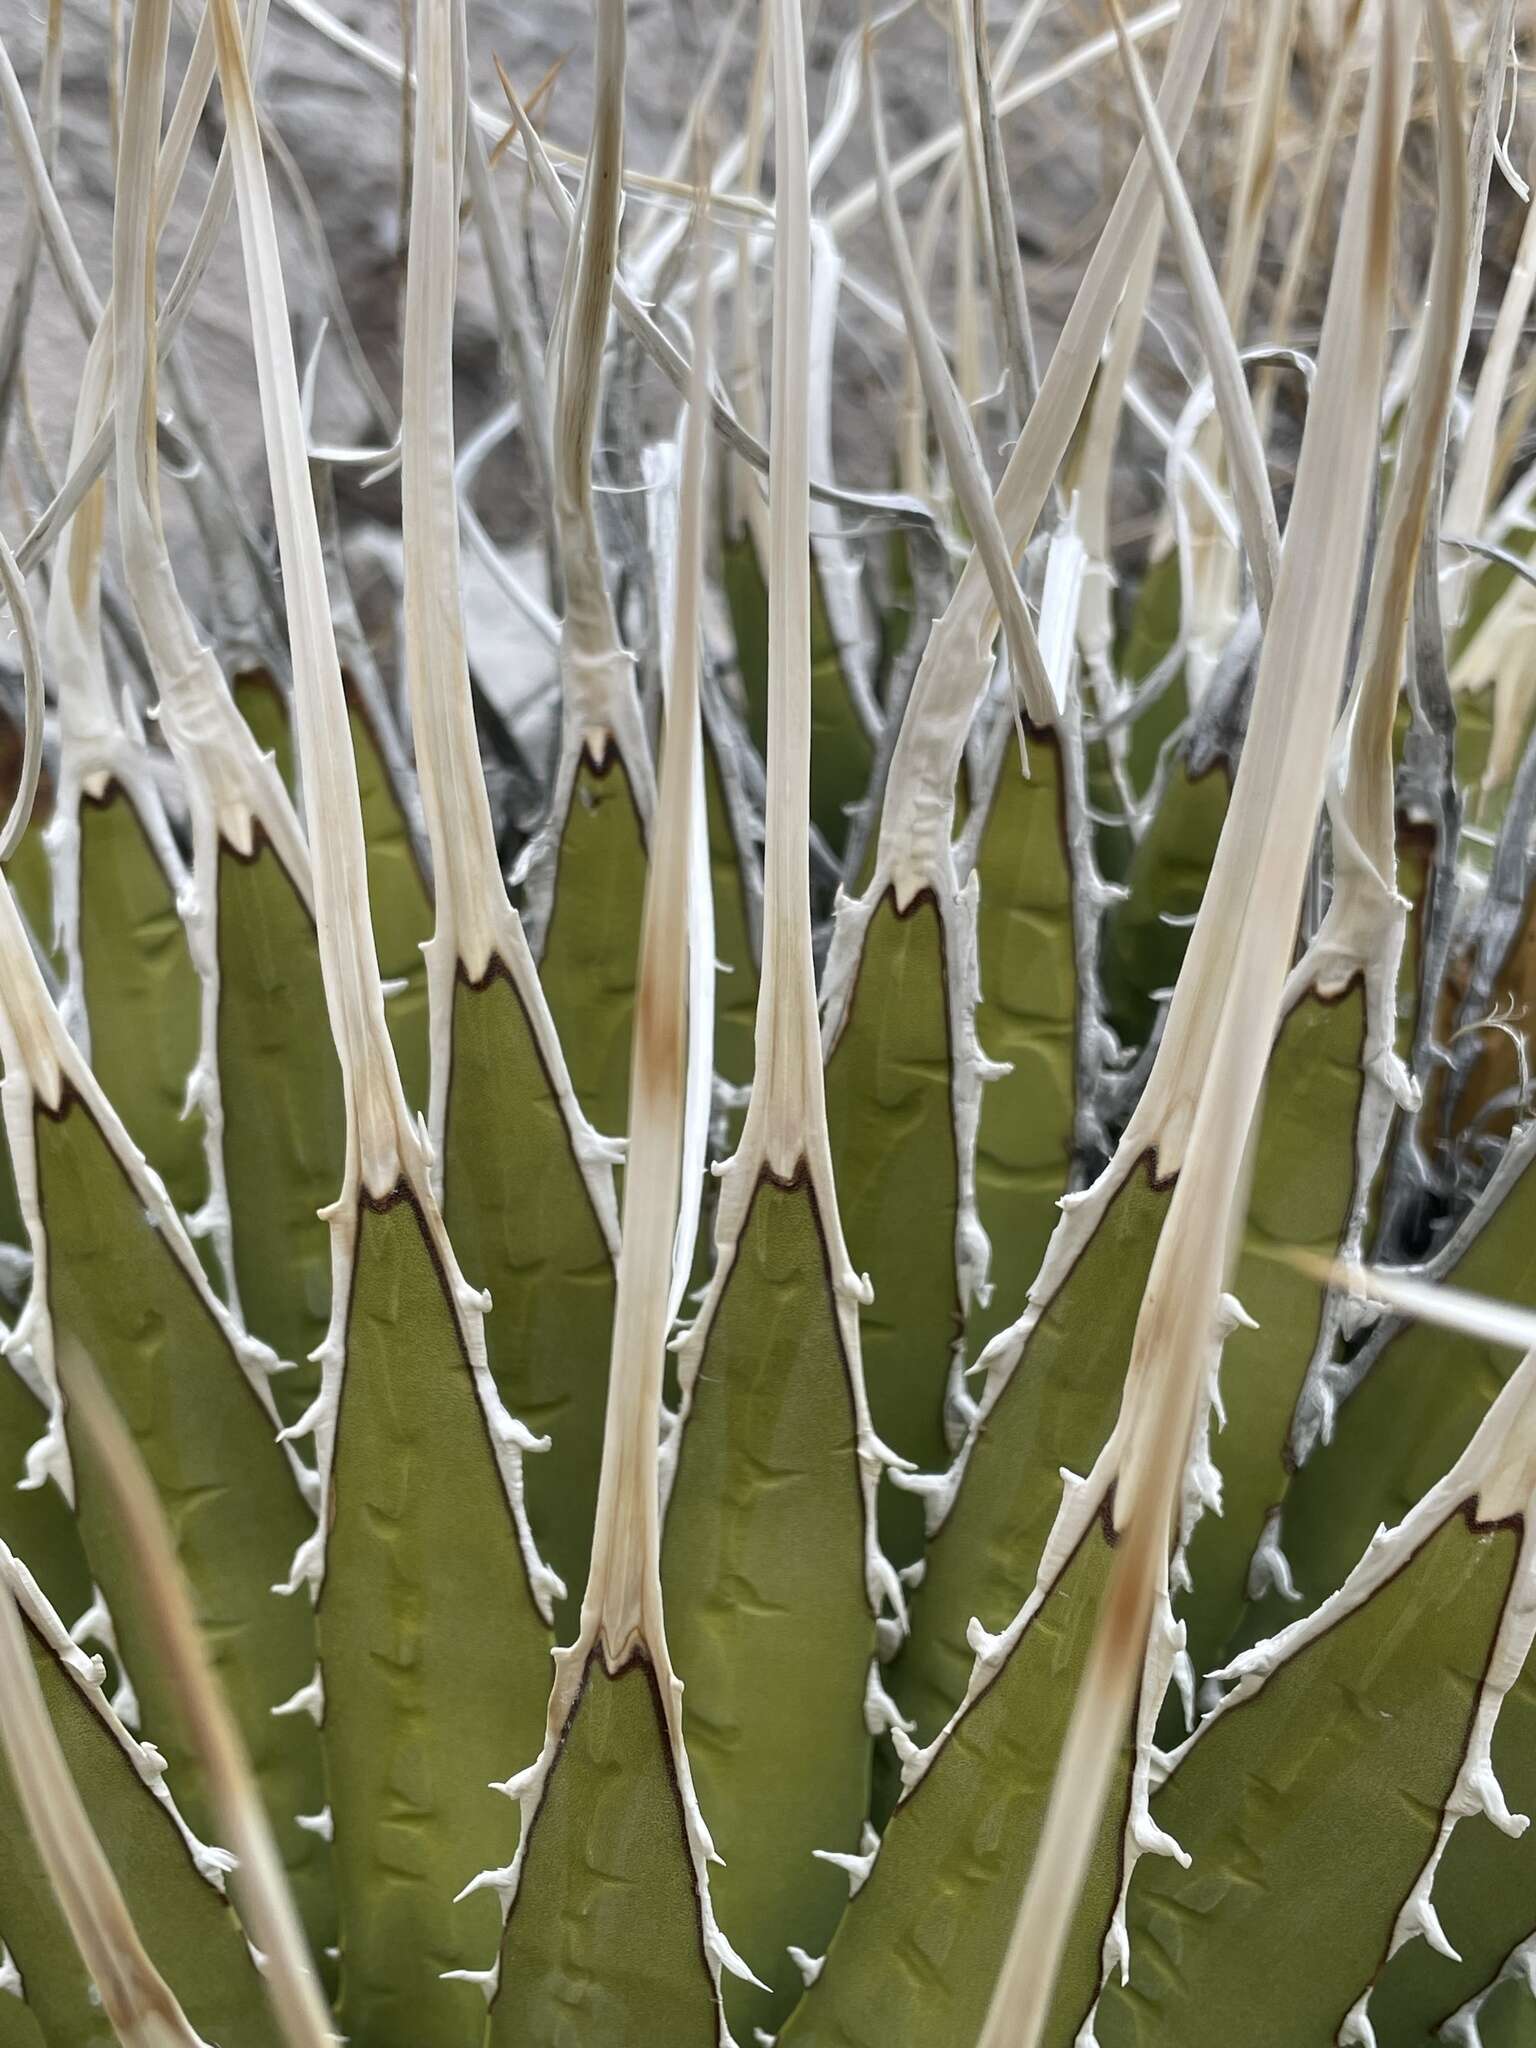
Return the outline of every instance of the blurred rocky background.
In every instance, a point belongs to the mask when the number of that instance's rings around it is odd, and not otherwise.
[[[398,402],[408,172],[408,88],[386,74],[410,45],[412,0],[336,0],[332,35],[273,0],[259,76],[301,355],[318,349],[333,271],[381,393]],[[1048,350],[1136,140],[1116,59],[1107,54],[1034,98],[1006,122],[1020,237],[1042,352]],[[716,51],[725,53],[716,102],[716,136],[740,134],[758,25],[751,0],[630,0],[626,155],[632,168],[660,172]],[[838,241],[844,268],[832,419],[833,459],[841,482],[887,488],[900,427],[904,360],[878,224],[870,218]],[[129,0],[64,0],[62,116],[56,186],[97,290],[109,285],[116,97]],[[471,92],[489,116],[505,118],[495,58],[526,96],[544,84],[538,122],[549,141],[579,153],[590,121],[590,14],[567,0],[527,9],[469,0]],[[259,523],[265,521],[263,472],[237,228],[231,219],[187,327],[187,350],[218,445]],[[44,256],[25,349],[25,417],[13,426],[0,519],[13,537],[26,530],[49,475],[62,473],[83,352],[81,333]],[[895,9],[881,34],[880,61],[891,140],[898,151],[938,134],[957,113],[947,8]],[[338,498],[365,617],[388,667],[393,629],[390,571],[398,519],[396,483],[364,464],[338,470]],[[476,235],[463,237],[457,349],[457,427],[462,443],[506,403],[510,390]],[[1283,244],[1309,160],[1310,120],[1336,59],[1336,0],[1301,0],[1304,19],[1285,123],[1272,233]],[[519,433],[496,443],[476,483],[476,504],[496,544],[536,583],[539,570],[533,477]],[[1173,275],[1155,297],[1137,371],[1136,392],[1176,416],[1198,358]],[[319,350],[313,421],[317,442],[366,449],[389,437],[362,394],[334,325]],[[1219,261],[1238,109],[1224,100],[1219,78],[1182,161]],[[1016,76],[1050,78],[1109,26],[1099,0],[1029,0],[1036,20]],[[542,318],[555,300],[563,241],[512,149],[495,170],[510,218],[531,238],[530,292]],[[1152,492],[1137,489],[1164,457],[1133,403],[1112,544],[1133,568],[1149,536]],[[494,584],[472,563],[468,593],[481,668],[543,658]],[[862,22],[862,0],[830,0],[807,18],[813,125]],[[162,288],[170,282],[205,191],[222,132],[216,91],[162,248]],[[0,0],[0,34],[34,106],[47,18],[35,0]],[[209,600],[209,563],[187,497],[169,483],[167,501],[186,591],[195,604]],[[26,190],[9,157],[0,184],[0,305],[10,296],[26,212]],[[863,105],[816,195],[823,210],[866,180],[872,167]],[[972,395],[986,453],[1001,468],[1005,412],[989,401],[996,365],[975,363]],[[953,319],[954,234],[944,233],[933,277],[939,318]],[[1496,178],[1491,266],[1508,260],[1517,220],[1499,229],[1506,193]],[[665,428],[676,400],[647,375],[637,401]],[[1232,6],[1230,37],[1252,37],[1265,4]],[[192,42],[191,14],[176,23],[172,88]],[[661,198],[632,192],[625,231],[633,233]],[[1325,279],[1333,226],[1325,220],[1314,262],[1317,286]],[[915,229],[932,173],[903,194]],[[1018,19],[1011,8],[991,9],[994,47]],[[1264,294],[1279,262],[1261,264],[1256,325],[1263,331]],[[1319,297],[1313,289],[1294,338],[1306,346]],[[1481,10],[1468,7],[1463,27],[1472,57]],[[373,46],[377,60],[338,44],[348,33]],[[1518,154],[1525,117],[1515,110],[1512,147]],[[1156,62],[1163,36],[1143,45]],[[609,471],[614,489],[637,485]]]

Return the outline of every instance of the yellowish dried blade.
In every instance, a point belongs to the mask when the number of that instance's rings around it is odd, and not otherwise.
[[[57,1351],[60,1375],[83,1434],[91,1441],[94,1474],[107,1483],[121,1538],[143,1583],[145,1608],[159,1655],[170,1675],[222,1831],[238,1860],[237,1895],[242,1917],[264,1960],[264,1976],[287,2048],[331,2048],[333,2036],[320,1987],[243,1742],[209,1662],[161,1507],[142,1459],[112,1399],[83,1349],[66,1338]]]
[[[1166,1609],[1169,1550],[1213,1343],[1220,1337],[1222,1281],[1241,1212],[1244,1166],[1286,972],[1325,775],[1329,714],[1346,656],[1376,458],[1378,392],[1393,269],[1396,163],[1408,99],[1407,0],[1386,15],[1383,48],[1355,161],[1290,521],[1242,764],[1218,855],[1153,1073],[1101,1188],[1155,1146],[1161,1171],[1179,1173],[1139,1317],[1120,1418],[1085,1491],[1113,1475],[1118,1544],[1094,1642],[1057,1768],[1043,1835],[982,2038],[982,2048],[1036,2048],[1114,1765],[1144,1672],[1155,1614]]]
[[[689,1039],[690,895],[701,781],[697,635],[685,611],[698,574],[683,561],[677,582],[680,600],[661,758],[659,802],[645,897],[631,1081],[631,1126],[603,1454],[591,1564],[576,1642],[558,1652],[543,1747],[536,1761],[501,1788],[520,1803],[524,1825],[516,1859],[475,1882],[503,1899],[506,1921],[498,1963],[485,1980],[492,1996],[489,2042],[497,2048],[555,2035],[566,2023],[561,1991],[568,1971],[581,1975],[584,2023],[609,2038],[664,2038],[682,2048],[713,2048],[730,2040],[720,2002],[720,1970],[740,1967],[714,1922],[708,1875],[712,1848],[695,1795],[683,1730],[682,1686],[672,1667],[661,1597],[657,1433],[682,1173]],[[708,336],[697,336],[680,545],[699,552]]]

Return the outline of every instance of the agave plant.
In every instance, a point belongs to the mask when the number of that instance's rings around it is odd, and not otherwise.
[[[311,0],[286,4],[354,63],[408,81],[409,232],[396,405],[355,332],[317,207],[257,86],[267,7],[208,0],[165,123],[169,0],[135,0],[120,85],[110,292],[92,283],[59,192],[66,12],[51,8],[33,102],[0,42],[0,92],[28,211],[0,345],[0,438],[31,526],[0,570],[15,635],[0,892],[0,1049],[10,1173],[0,1210],[0,2048],[747,2048],[1396,2048],[1536,2044],[1536,1238],[1536,1152],[1523,1024],[1536,926],[1528,325],[1536,233],[1512,155],[1515,0],[1182,0],[1096,23],[1033,0],[1001,32],[982,4],[871,17],[837,48],[814,130],[800,7],[733,11],[666,164],[627,160],[625,0],[593,0],[592,128],[574,152],[498,61],[491,94],[459,0],[416,0],[408,69]],[[1019,144],[1071,79],[1086,79],[1128,147],[1061,319],[1043,320],[1015,212]],[[181,330],[227,223],[241,244],[267,475],[259,513],[226,458]],[[277,167],[378,445],[319,440],[267,165]],[[382,668],[349,582],[340,466],[400,471],[399,628]],[[903,421],[871,492],[835,478],[852,306],[892,335]],[[25,402],[29,317],[45,258],[87,345],[61,481]],[[508,402],[487,431],[455,440],[454,325],[461,236],[476,237],[503,343]],[[548,652],[548,689],[471,672],[461,535]],[[496,551],[473,503],[484,452],[512,433],[536,487],[539,589]],[[953,115],[896,153],[881,80],[940,35]],[[162,295],[156,253],[215,84],[223,139],[180,270]],[[165,507],[184,488],[208,557],[204,597]]]

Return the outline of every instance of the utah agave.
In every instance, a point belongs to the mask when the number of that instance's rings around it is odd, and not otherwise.
[[[28,208],[0,344],[0,446],[33,524],[0,568],[16,649],[0,896],[0,1048],[9,1172],[0,1217],[0,2048],[747,2048],[1390,2048],[1536,2045],[1536,1151],[1523,1024],[1536,910],[1529,202],[1512,160],[1515,0],[1164,0],[1131,19],[1027,0],[1002,34],[982,3],[869,17],[838,46],[815,129],[798,0],[733,10],[666,164],[626,163],[627,0],[593,0],[593,128],[582,153],[553,146],[539,92],[481,104],[463,0],[415,0],[407,67],[310,0],[283,3],[351,61],[408,83],[409,233],[396,406],[354,332],[318,210],[260,95],[266,1],[207,0],[164,132],[170,0],[134,0],[120,95],[110,291],[92,283],[59,193],[66,10],[49,10],[35,109],[0,42],[0,95]],[[1076,78],[1133,146],[1049,347],[1009,179],[1019,137]],[[272,540],[219,448],[182,328],[232,209],[244,261]],[[267,161],[279,166],[382,447],[317,442]],[[353,600],[337,467],[400,467],[400,636],[383,675]],[[847,339],[865,319],[894,336],[905,417],[871,491],[835,480]],[[27,403],[28,320],[45,254],[88,345],[60,483]],[[482,249],[510,390],[497,423],[456,444],[454,325],[463,234]],[[550,688],[475,672],[464,622],[461,530],[550,651]],[[484,449],[514,431],[535,491],[542,592],[497,553],[471,503]],[[946,46],[954,118],[897,153],[890,48]],[[221,151],[175,283],[158,294],[156,254],[216,80]],[[213,570],[202,611],[166,517],[172,454]],[[514,178],[560,258],[553,304],[509,209]]]

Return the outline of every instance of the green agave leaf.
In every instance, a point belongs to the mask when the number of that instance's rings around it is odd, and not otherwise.
[[[47,2048],[35,2014],[25,2000],[25,1988],[5,1948],[4,1941],[0,1938],[0,2048]],[[8,1968],[14,1972],[14,1983],[8,1981],[6,1973]]]
[[[917,598],[908,529],[898,521],[892,523],[885,538],[884,569],[878,618],[878,652],[876,666],[876,688],[883,709],[890,710],[890,693],[894,672],[914,630]]]
[[[761,921],[761,881],[750,891],[747,862],[758,863],[760,855],[739,845],[736,828],[741,804],[733,804],[726,785],[727,771],[740,775],[733,749],[746,743],[730,723],[724,706],[711,706],[705,726],[704,767],[710,869],[714,909],[717,974],[714,1050],[716,1072],[735,1088],[749,1085],[753,1072],[755,1022],[759,984],[758,943]]]
[[[593,2041],[624,2048],[664,2042],[671,2048],[716,2048],[721,2037],[718,2001],[700,1951],[701,1901],[664,1709],[650,1663],[640,1654],[610,1673],[594,1650],[547,1773],[538,1810],[518,1852],[522,1875],[507,1919],[488,2035],[489,2048],[585,2048]]]
[[[430,1058],[426,972],[420,949],[430,939],[434,923],[431,893],[406,805],[404,785],[409,770],[381,740],[376,719],[356,678],[344,668],[349,720],[363,813],[370,904],[382,978],[395,986],[385,1007],[408,1101],[424,1111],[429,1097]],[[264,751],[273,754],[290,792],[296,784],[296,758],[289,704],[277,682],[263,670],[247,670],[234,677],[234,699]],[[353,623],[349,598],[336,590],[333,576],[333,592],[346,606],[337,630]],[[334,1176],[324,1199],[334,1198],[337,1182]]]
[[[295,752],[287,697],[274,676],[263,667],[236,671],[231,680],[231,688],[236,704],[264,752],[274,756],[284,783],[292,796],[297,789]]]
[[[342,2032],[375,2048],[455,2048],[484,2025],[476,1990],[440,1973],[477,1962],[495,1940],[495,1910],[456,1910],[453,1896],[489,1853],[504,1851],[513,1830],[488,1791],[488,1779],[544,1724],[550,1587],[523,1514],[520,1455],[531,1439],[497,1401],[484,1354],[481,1297],[462,1279],[430,1182],[428,1144],[404,1090],[382,1003],[380,949],[369,912],[370,868],[389,895],[379,833],[367,834],[369,755],[357,745],[329,604],[286,295],[251,83],[234,0],[216,0],[213,25],[240,207],[242,242],[274,508],[285,564],[297,736],[307,800],[320,826],[312,835],[317,926],[348,1115],[345,1181],[330,1209],[333,1291],[319,1395],[305,1422],[315,1437],[322,1522],[295,1555],[289,1585],[315,1589],[319,1668],[289,1704],[322,1717],[339,1915],[337,2016]],[[453,42],[446,8],[419,17],[427,48],[439,53]],[[411,850],[402,812],[394,866],[402,872]],[[434,112],[452,101],[435,88],[419,104]],[[418,295],[422,273],[413,260],[408,292]]]
[[[54,1614],[20,1589],[28,1644],[54,1727],[103,1849],[127,1893],[144,1946],[201,2036],[223,2048],[279,2048],[280,2039],[248,1944],[221,1893],[221,1861],[187,1835],[165,1791],[157,1757],[130,1737],[100,1694],[99,1663],[74,1648]],[[49,2043],[52,2048],[116,2048],[116,2036],[98,2001],[21,1811],[4,1753],[0,1750],[0,1916],[6,1946],[24,1988],[26,2005],[0,1992],[0,2042]]]
[[[1463,612],[1451,640],[1452,659],[1459,659],[1475,641],[1480,630],[1516,579],[1516,571],[1507,563],[1483,560],[1475,555],[1465,558],[1470,575],[1470,587]],[[1517,523],[1503,533],[1500,543],[1509,553],[1528,558],[1536,544],[1536,530],[1526,524]]]
[[[813,547],[811,581],[812,726],[812,820],[837,858],[843,853],[849,833],[848,809],[866,795],[874,762],[875,740],[860,719],[832,629]],[[766,754],[768,594],[756,543],[749,529],[725,535],[722,545],[722,580],[733,627],[751,734],[760,754]]]
[[[23,1378],[16,1359],[0,1360],[0,1540],[17,1556],[23,1557],[49,1603],[57,1612],[78,1621],[94,1603],[91,1577],[70,1503],[50,1477],[37,1486],[22,1486],[26,1456],[47,1427],[47,1410],[41,1397]],[[35,1375],[29,1355],[25,1362]]]
[[[1399,1021],[1396,1043],[1399,1056],[1408,1061],[1418,1022],[1420,997],[1426,962],[1425,951],[1436,849],[1435,828],[1398,816],[1396,834],[1398,890],[1411,905],[1399,972],[1397,1005]]]
[[[1114,673],[1128,686],[1147,681],[1177,643],[1182,601],[1180,565],[1176,549],[1147,566],[1117,648]],[[1099,738],[1085,749],[1089,795],[1099,819],[1094,844],[1102,872],[1115,883],[1125,883],[1136,851],[1129,825],[1119,823],[1126,801],[1112,768],[1109,741]],[[1189,711],[1182,674],[1134,718],[1125,736],[1124,767],[1133,793],[1142,797],[1155,781],[1160,753]]]
[[[582,749],[558,846],[554,890],[539,961],[540,979],[567,1056],[578,1101],[597,1131],[621,1136],[628,1128],[629,1061],[636,983],[636,962],[646,875],[645,835],[630,773],[614,740],[600,761]]]
[[[1095,1517],[1070,1556],[1002,1637],[984,1644],[965,1706],[930,1749],[910,1758],[908,1789],[874,1855],[852,1874],[856,1891],[824,1957],[813,1962],[805,1996],[779,2037],[781,2048],[888,2048],[892,2042],[921,2041],[929,2048],[973,2048],[982,2026],[1038,1842],[1062,1740],[1092,1638],[1112,1554],[1102,1517]],[[1092,2004],[1101,1976],[1100,1952],[1117,1897],[1131,1766],[1127,1750],[1121,1796],[1110,1800],[1085,1889],[1079,1928],[1068,1947],[1045,2040],[1054,2048],[1069,2048]]]
[[[1175,753],[1160,801],[1131,858],[1126,878],[1128,896],[1112,908],[1105,923],[1104,978],[1110,1020],[1125,1045],[1145,1044],[1157,1015],[1156,995],[1176,981],[1189,934],[1189,923],[1200,906],[1231,792],[1230,776],[1219,763],[1193,775],[1181,753]]]
[[[1435,1875],[1433,1900],[1445,1938],[1458,1955],[1453,1959],[1420,1940],[1405,1944],[1387,1964],[1371,1996],[1370,2013],[1380,2041],[1414,2048],[1435,2042],[1444,2023],[1498,1972],[1511,1949],[1530,1934],[1528,1904],[1536,1878],[1536,1841],[1531,1830],[1512,1838],[1480,1811],[1459,1820]],[[1502,1702],[1490,1749],[1493,1770],[1508,1805],[1516,1814],[1536,1815],[1536,1673],[1529,1659]],[[1519,2000],[1498,1997],[1499,2006],[1510,2005],[1512,2022],[1523,2005],[1536,2020],[1536,2003],[1524,1982],[1515,1986]],[[1498,2038],[1498,2027],[1479,2017],[1485,2048]]]
[[[1329,1440],[1313,1443],[1286,1491],[1279,1537],[1296,1589],[1307,1611],[1322,1602],[1343,1580],[1379,1525],[1396,1523],[1467,1445],[1516,1363],[1507,1349],[1458,1332],[1393,1323],[1370,1345],[1364,1379],[1339,1405]],[[1536,1180],[1528,1143],[1512,1148],[1484,1199],[1426,1273],[1470,1292],[1488,1294],[1514,1305],[1536,1307]],[[1253,1606],[1233,1641],[1245,1646],[1284,1626],[1293,1612],[1273,1589]]]
[[[67,972],[54,900],[53,858],[44,834],[54,823],[57,801],[57,776],[62,764],[58,748],[47,744],[46,732],[44,751],[39,763],[31,815],[19,844],[6,863],[6,878],[30,937],[35,957],[47,961],[57,989]],[[26,756],[24,706],[8,696],[0,704],[0,800],[8,817],[20,791]],[[0,1243],[19,1247],[27,1244],[27,1233],[7,1147],[6,1165],[0,1172]]]
[[[201,1114],[183,1115],[188,1080],[199,1056],[200,988],[177,903],[176,890],[146,834],[132,800],[120,784],[111,783],[99,797],[85,794],[80,805],[79,931],[93,1071],[179,1208],[190,1214],[207,1198],[208,1180]]]
[[[1512,1525],[1479,1526],[1469,1513],[1451,1513],[1399,1566],[1318,1633],[1303,1629],[1267,1649],[1195,1738],[1153,1804],[1153,1816],[1191,1859],[1143,1858],[1130,1885],[1130,1983],[1108,1985],[1095,2023],[1101,2048],[1212,2048],[1238,2039],[1266,2048],[1333,2040],[1378,1970],[1401,1909],[1431,1852],[1469,1740],[1474,1706],[1515,1573],[1521,1539]],[[1259,1984],[1280,1995],[1255,1997]]]
[[[1118,654],[1118,669],[1122,676],[1133,681],[1145,680],[1177,644],[1182,600],[1178,551],[1172,550],[1150,565],[1143,576]],[[1144,720],[1138,720],[1133,729],[1144,746],[1150,739],[1153,751],[1142,759],[1148,775],[1155,764],[1155,752],[1174,726],[1154,736]],[[1172,698],[1175,723],[1188,712],[1187,699],[1182,687],[1176,686],[1167,694]]]
[[[995,1251],[990,1302],[972,1301],[966,1320],[967,1349],[973,1357],[1018,1315],[1056,1223],[1073,1153],[1076,1107],[1077,962],[1060,746],[1055,734],[1033,730],[1029,736],[1030,774],[1026,780],[1017,762],[1011,730],[1003,732],[995,784],[977,842],[978,952],[984,1006],[978,1019],[990,1058],[1012,1066],[983,1091],[977,1141],[976,1196],[981,1223]]]
[[[404,1184],[382,1202],[360,1201],[350,1299],[339,1305],[346,1367],[328,1362],[324,1399],[336,1400],[331,1449],[321,1440],[330,1511],[316,1616],[324,1697],[324,1734],[341,1928],[338,2014],[345,2033],[381,2048],[473,2040],[484,2019],[480,1991],[438,1973],[481,1964],[494,1947],[499,1921],[490,1899],[460,1907],[454,1897],[481,1867],[506,1862],[516,1823],[487,1787],[509,1760],[538,1747],[548,1692],[549,1625],[540,1613],[450,1286],[420,1207]]]
[[[44,837],[54,810],[54,781],[46,758],[40,771],[29,824],[18,847],[6,864],[6,874],[29,926],[51,956],[54,948],[54,921],[51,865]],[[0,808],[7,816],[19,787],[24,755],[23,731],[7,712],[0,715]]]
[[[936,1506],[953,1501],[929,1541],[921,1586],[913,1602],[911,1638],[892,1669],[892,1690],[922,1744],[932,1740],[964,1697],[974,1659],[967,1635],[973,1616],[991,1633],[1006,1627],[1035,1577],[1063,1496],[1062,1470],[1086,1475],[1092,1468],[1118,1414],[1142,1293],[1167,1207],[1169,1185],[1157,1183],[1149,1159],[1129,1173],[1065,1273],[1051,1279],[1044,1307],[1002,1341],[973,1441],[957,1467],[934,1484]]]
[[[723,1995],[733,2031],[772,2030],[789,2011],[798,1982],[788,1949],[819,1951],[837,1923],[846,1895],[842,1874],[816,1854],[857,1855],[868,1802],[872,1730],[866,1718],[876,1634],[867,1571],[858,1417],[821,1215],[808,1179],[785,1186],[764,1173],[752,1192],[738,1241],[720,1247],[721,1274],[683,1355],[684,1398],[661,1553],[669,1645],[685,1685],[688,1752],[700,1803],[725,1864],[710,1879],[715,1909],[762,1984],[730,1980]]]
[[[331,1274],[328,1234],[318,1212],[336,1198],[344,1174],[345,1128],[341,1076],[329,1028],[313,918],[275,847],[257,831],[248,857],[221,839],[216,870],[219,973],[217,1056],[223,1081],[224,1171],[231,1218],[235,1276],[244,1320],[295,1369],[274,1378],[273,1392],[285,1425],[298,1421],[318,1391],[319,1374],[310,1356],[323,1343],[329,1321]]]
[[[343,674],[348,684],[348,713],[361,802],[367,857],[368,892],[381,976],[386,984],[404,984],[387,998],[386,1013],[408,1103],[423,1110],[429,1098],[430,1059],[426,968],[420,950],[433,934],[432,896],[419,859],[415,835],[405,809],[397,772],[392,773],[373,721],[360,698],[355,684]]]
[[[951,1451],[943,1420],[947,1387],[961,1328],[954,1238],[960,1191],[953,1097],[954,1075],[943,928],[933,894],[925,890],[899,911],[894,888],[882,895],[865,932],[854,981],[826,1067],[827,1118],[839,1204],[851,1257],[873,1282],[874,1303],[860,1312],[860,1332],[872,1418],[878,1437],[900,1456],[926,1472],[946,1465]],[[917,1497],[881,1489],[881,1543],[902,1564],[921,1555],[923,1510]]]
[[[1219,1665],[1247,1604],[1250,1567],[1270,1517],[1278,1513],[1291,1477],[1287,1461],[1293,1415],[1318,1339],[1327,1289],[1282,1256],[1300,1247],[1332,1261],[1349,1217],[1356,1170],[1356,1125],[1364,1079],[1365,994],[1358,977],[1341,998],[1328,1000],[1309,992],[1284,1018],[1272,1053],[1243,1241],[1232,1290],[1256,1328],[1240,1325],[1226,1338],[1220,1370],[1222,1417],[1209,1448],[1221,1477],[1221,1509],[1200,1517],[1185,1555],[1192,1588],[1174,1604],[1188,1631],[1187,1650],[1197,1678]]]
[[[1469,2039],[1468,2048],[1536,2048],[1536,2002],[1528,1984],[1518,1977],[1512,1977],[1495,1986],[1476,2014],[1477,2033]]]
[[[297,1897],[317,1949],[329,1942],[333,1925],[326,1844],[297,1823],[325,1803],[319,1742],[304,1716],[275,1717],[273,1711],[313,1675],[314,1629],[305,1602],[280,1599],[272,1590],[314,1523],[286,1455],[275,1440],[276,1418],[254,1384],[233,1332],[188,1266],[190,1247],[173,1242],[165,1215],[149,1220],[147,1200],[87,1100],[68,1088],[56,1113],[38,1103],[34,1115],[40,1218],[40,1275],[52,1327],[71,1332],[96,1362],[145,1459],[166,1509],[212,1656],[255,1766]],[[93,1484],[90,1452],[74,1437],[66,1410],[63,1424],[73,1466],[79,1530],[148,1726],[167,1752],[195,1827],[206,1830],[208,1811],[195,1763],[181,1745],[175,1700],[149,1647],[135,1579],[119,1551],[109,1504]]]
[[[485,1327],[489,1366],[504,1404],[536,1435],[550,1435],[552,1449],[523,1468],[529,1515],[541,1546],[564,1579],[569,1598],[556,1607],[557,1630],[572,1627],[587,1577],[602,1444],[614,1304],[614,1222],[598,1212],[528,1014],[507,966],[495,959],[484,979],[471,983],[460,967],[454,985],[443,1163],[444,1217],[458,1256],[492,1298]]]

